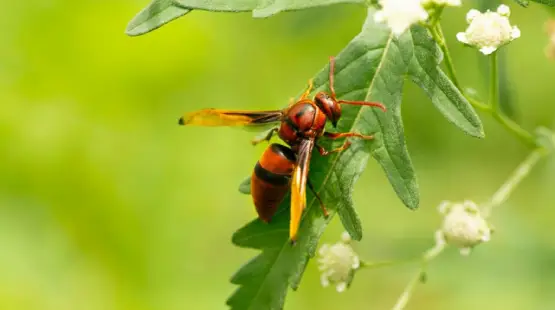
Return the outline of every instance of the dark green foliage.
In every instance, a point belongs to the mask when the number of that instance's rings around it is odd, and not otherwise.
[[[531,1],[542,4],[552,7],[555,7],[555,0],[529,0]]]
[[[287,11],[304,9],[321,6],[343,3],[357,3],[362,4],[365,0],[313,0],[309,1],[303,0],[236,0],[232,1],[226,0],[153,0],[149,5],[133,18],[126,29],[126,33],[131,36],[141,35],[156,29],[175,19],[189,13],[192,9],[221,12],[245,12],[252,11],[253,17],[259,18],[268,17],[283,11]]]
[[[551,7],[555,7],[555,0],[513,0],[517,3],[523,7],[528,7],[530,1],[546,5]]]
[[[303,9],[340,3],[364,3],[364,0],[313,0],[309,1],[303,0],[236,0],[232,1],[224,0],[175,0],[175,3],[185,8],[212,11],[239,12],[252,11],[254,17],[268,17],[283,11],[287,11]]]

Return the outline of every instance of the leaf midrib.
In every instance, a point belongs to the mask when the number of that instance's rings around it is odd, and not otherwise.
[[[365,100],[369,99],[377,74],[381,71],[385,56],[387,55],[390,45],[392,41],[393,35],[391,32],[388,40],[383,48],[383,53],[378,66],[370,84],[366,95]],[[334,158],[334,160],[331,165],[329,170],[327,170],[331,172],[327,174],[318,191],[319,194],[325,185],[326,185],[330,175],[332,170],[334,170],[335,166],[339,160],[339,153]],[[361,117],[362,112],[365,107],[361,107],[358,112],[351,126],[350,127],[350,131],[352,131],[354,127],[359,121]],[[316,198],[313,198],[309,206],[311,208]],[[368,50],[365,54],[369,52]]]
[[[382,139],[382,145],[377,149],[384,149],[387,154],[389,158],[392,158],[390,152],[383,142],[383,137]],[[403,184],[403,188],[410,193],[410,189],[406,184],[407,179],[402,176],[400,177],[404,180]],[[398,163],[392,160],[391,161],[397,171],[400,171]],[[387,43],[388,48],[393,38],[393,34],[391,33]],[[384,131],[384,127],[382,123],[381,123],[378,118],[378,125],[382,131],[383,132]],[[369,99],[371,89],[370,87],[366,97],[365,98],[366,101],[370,100]],[[383,58],[386,54],[385,51],[383,57],[382,55],[382,60],[379,64],[378,69],[380,69],[383,63]],[[411,42],[413,41],[412,38],[412,32],[411,35]],[[375,77],[378,73],[377,69],[376,72]],[[375,80],[373,78],[372,85]],[[414,52],[414,48],[413,49],[413,54]],[[413,46],[414,47],[414,43]]]
[[[368,88],[366,98],[368,98],[371,93],[377,75],[381,71],[385,56],[386,56],[390,46],[393,38],[393,34],[391,32],[388,40],[383,48],[384,50],[378,66],[371,82]],[[322,191],[330,177],[334,168],[339,160],[339,153],[334,158],[329,170],[320,187],[317,192],[319,193]],[[272,272],[276,262],[282,254],[284,250],[287,246],[291,246],[286,241],[276,256],[267,274],[267,275]],[[350,128],[352,130],[356,124],[357,124],[361,117],[364,107],[361,107],[358,112]],[[308,212],[308,210],[312,208],[316,198],[312,198],[301,218],[301,226],[305,217]],[[253,301],[257,299],[265,284],[269,277],[265,277],[260,286],[259,285],[259,289],[253,299]],[[335,214],[336,213],[332,213],[328,221],[332,219]],[[252,302],[248,309],[252,309],[253,304]],[[371,50],[364,53],[363,55],[371,51]]]

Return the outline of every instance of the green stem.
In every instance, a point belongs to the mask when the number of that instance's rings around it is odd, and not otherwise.
[[[534,148],[538,147],[537,143],[533,135],[521,127],[516,123],[508,118],[504,115],[499,112],[492,111],[492,116],[512,134],[517,138],[523,143],[530,148]]]
[[[362,268],[369,269],[375,269],[383,267],[387,267],[392,266],[413,263],[416,261],[420,260],[420,258],[415,259],[403,260],[391,261],[371,262],[367,262],[361,261],[360,266],[361,270]]]
[[[491,61],[490,86],[490,105],[483,103],[468,96],[462,89],[456,74],[453,63],[453,60],[449,52],[439,21],[432,25],[428,25],[428,28],[432,36],[439,46],[444,55],[447,73],[453,83],[461,92],[473,107],[486,113],[491,114],[494,119],[498,122],[510,133],[517,138],[527,146],[532,149],[538,146],[533,135],[521,127],[516,123],[502,114],[498,107],[498,84],[497,75],[498,71],[497,64],[497,57],[496,52],[490,56]]]
[[[483,216],[487,218],[491,213],[493,208],[498,206],[507,200],[511,194],[525,177],[529,174],[532,168],[538,163],[540,159],[548,153],[545,148],[537,148],[527,156],[527,158],[515,169],[511,175],[507,180],[493,195],[489,203],[484,206],[483,212]]]
[[[400,310],[404,309],[408,302],[417,283],[418,283],[422,276],[422,272],[420,269],[413,277],[410,281],[401,295],[392,309],[393,310]]]
[[[455,86],[459,89],[462,89],[456,75],[453,63],[453,61],[446,43],[445,39],[439,19],[430,29],[434,39],[438,44],[440,48],[443,53],[445,59],[445,63],[447,70],[448,75],[452,81]]]
[[[415,288],[418,283],[425,276],[427,267],[430,262],[442,253],[446,245],[441,236],[441,235],[436,234],[436,243],[433,248],[431,248],[424,253],[421,259],[421,263],[420,267],[417,272],[414,276],[409,282],[400,296],[391,310],[400,310],[404,309],[410,299]]]
[[[490,60],[490,76],[489,74],[490,79],[489,104],[492,108],[492,112],[495,114],[499,114],[500,112],[498,98],[498,71],[497,52],[494,52],[489,56]]]
[[[487,113],[492,113],[492,108],[488,105],[480,102],[470,97],[466,94],[463,93],[463,94],[465,97],[473,107]],[[462,92],[462,90],[460,91]]]

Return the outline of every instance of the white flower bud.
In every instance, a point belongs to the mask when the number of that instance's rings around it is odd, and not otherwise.
[[[457,34],[457,39],[463,43],[478,48],[483,54],[487,55],[494,52],[500,47],[521,36],[520,31],[516,26],[511,26],[509,21],[510,11],[509,7],[505,5],[500,5],[495,13],[490,11],[483,13],[476,10],[470,10],[467,14],[466,18],[469,25],[465,32],[461,32]]]
[[[503,5],[503,4],[499,6],[497,10],[497,13],[502,16],[509,17],[510,15],[510,9],[507,5]]]
[[[476,17],[481,15],[482,13],[479,11],[475,9],[472,9],[467,13],[466,18],[466,22],[470,24]]]
[[[439,212],[444,215],[442,226],[440,231],[446,243],[459,247],[462,255],[468,255],[473,247],[481,243],[489,241],[491,236],[491,228],[486,221],[481,215],[478,207],[473,201],[466,201],[462,203],[453,203],[446,201],[439,205]]]
[[[381,10],[377,11],[374,16],[374,20],[378,23],[386,23],[395,35],[399,36],[409,28],[413,24],[424,21],[428,18],[428,13],[422,6],[422,0],[379,0],[379,4],[382,6]]]
[[[321,273],[321,284],[325,287],[335,283],[337,292],[344,292],[352,280],[355,272],[360,266],[360,261],[358,256],[350,245],[351,239],[348,233],[342,233],[342,241],[332,245],[325,244],[320,247],[318,262]]]

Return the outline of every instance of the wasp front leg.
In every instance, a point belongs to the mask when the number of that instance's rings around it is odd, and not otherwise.
[[[333,153],[337,153],[346,150],[351,144],[351,142],[349,141],[345,141],[343,145],[340,147],[330,150],[326,150],[324,147],[317,145],[316,146],[319,152],[322,156],[326,156],[331,154]]]
[[[308,86],[304,93],[303,93],[299,99],[299,101],[308,98],[309,95],[313,88],[313,79],[310,79],[308,82]]]
[[[324,136],[328,138],[333,140],[341,138],[353,137],[360,138],[366,140],[370,140],[374,138],[372,135],[363,135],[358,133],[352,132],[340,133],[336,133],[324,132]]]
[[[276,127],[272,128],[271,129],[261,133],[254,138],[251,142],[254,145],[256,145],[262,142],[267,141],[269,142],[273,136],[274,133],[277,132],[278,128]]]

